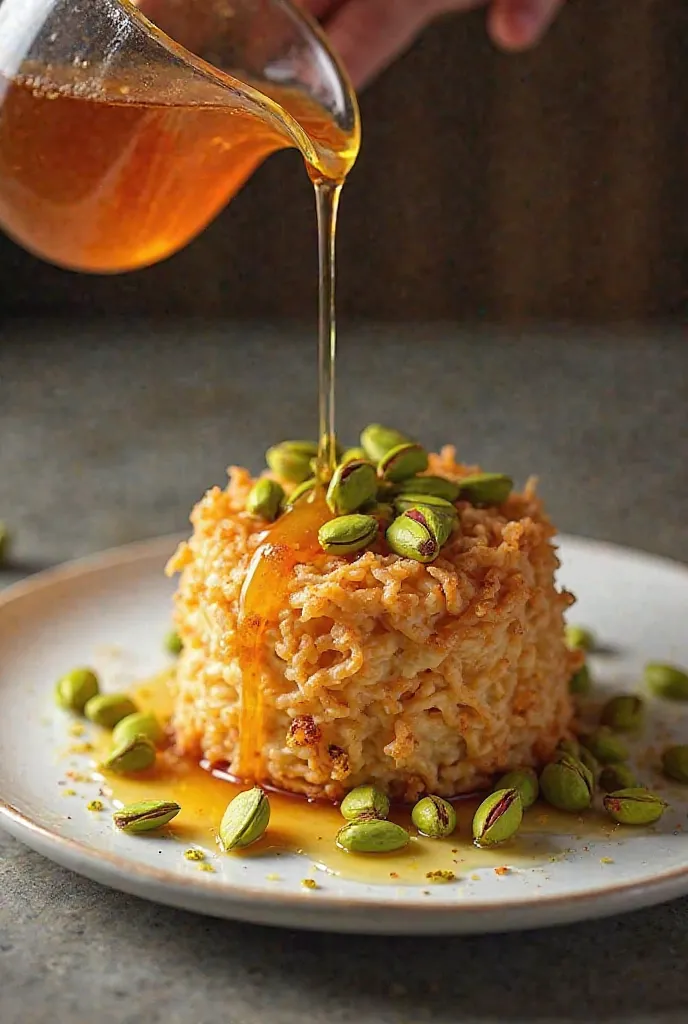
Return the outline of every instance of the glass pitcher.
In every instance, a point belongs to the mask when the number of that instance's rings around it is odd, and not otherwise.
[[[0,225],[20,244],[44,259],[66,268],[101,273],[129,271],[162,260],[188,243],[225,206],[261,162],[279,148],[298,147],[313,180],[341,182],[355,161],[361,137],[356,95],[317,26],[288,0],[54,0],[0,0]]]

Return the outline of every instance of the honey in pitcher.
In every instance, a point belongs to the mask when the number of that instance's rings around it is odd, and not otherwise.
[[[133,68],[125,81],[104,81],[86,69],[35,69],[0,85],[0,223],[19,243],[43,258],[67,268],[104,273],[127,271],[157,262],[183,247],[225,206],[264,159],[279,148],[298,147],[283,112],[291,114],[314,145],[319,161],[308,168],[312,178],[342,181],[355,159],[358,141],[355,133],[346,134],[317,103],[295,90],[272,88],[273,106],[263,110],[238,88],[233,90],[202,77],[175,80],[174,70],[158,72],[153,83]]]

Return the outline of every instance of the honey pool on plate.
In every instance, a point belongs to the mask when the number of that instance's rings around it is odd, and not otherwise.
[[[478,849],[472,842],[471,823],[481,797],[464,798],[456,802],[458,824],[455,834],[445,839],[429,839],[418,835],[410,820],[410,808],[393,807],[389,817],[407,829],[412,836],[408,848],[391,854],[351,854],[337,848],[334,837],[344,821],[337,806],[270,791],[271,817],[268,831],[256,845],[225,856],[258,859],[268,853],[300,854],[304,856],[304,877],[312,872],[312,867],[366,883],[427,886],[437,872],[443,881],[448,871],[458,879],[479,869],[527,868],[545,864],[561,854],[561,845],[554,837],[570,836],[609,839],[619,828],[594,810],[582,816],[563,814],[538,803],[525,813],[522,827],[513,841],[491,850]],[[247,786],[235,783],[218,768],[196,764],[168,749],[160,752],[155,769],[135,776],[107,776],[102,788],[114,807],[149,798],[177,801],[183,809],[166,832],[188,847],[198,847],[210,854],[218,854],[217,837],[220,820],[229,801]],[[137,687],[133,694],[140,709],[155,711],[162,722],[170,719],[172,669]],[[110,734],[103,732],[96,742],[96,760],[110,747]]]

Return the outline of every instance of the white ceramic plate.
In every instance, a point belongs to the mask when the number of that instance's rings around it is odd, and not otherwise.
[[[666,900],[688,892],[688,788],[664,788],[672,807],[653,832],[640,834],[625,828],[620,839],[548,838],[557,844],[562,855],[537,867],[517,869],[500,878],[489,868],[449,886],[399,888],[362,884],[328,875],[316,891],[303,890],[304,860],[296,855],[279,858],[279,882],[267,880],[272,868],[264,859],[219,858],[216,874],[205,874],[179,856],[179,845],[125,836],[114,831],[108,814],[93,816],[82,801],[61,800],[57,786],[66,739],[65,719],[55,713],[52,702],[53,681],[68,666],[90,661],[104,672],[109,687],[122,687],[165,666],[159,640],[169,626],[172,584],[161,572],[175,540],[165,538],[107,553],[41,574],[6,591],[0,597],[0,823],[18,838],[54,861],[107,885],[152,900],[209,914],[261,923],[335,931],[420,934],[500,931],[569,922],[616,913]],[[562,581],[580,597],[574,620],[594,626],[612,652],[592,658],[594,673],[609,690],[636,685],[644,662],[651,659],[688,663],[688,570],[682,566],[607,545],[567,537],[561,541]],[[688,740],[688,707],[652,704],[652,728],[665,743],[669,735]]]

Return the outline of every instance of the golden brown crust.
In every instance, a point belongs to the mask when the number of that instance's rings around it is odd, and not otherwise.
[[[458,527],[436,561],[427,566],[386,552],[382,543],[356,557],[324,555],[294,570],[278,628],[264,637],[269,670],[264,677],[263,704],[266,710],[265,762],[274,785],[310,795],[338,798],[353,785],[372,780],[395,796],[410,800],[426,790],[450,796],[486,785],[495,772],[544,760],[568,731],[572,716],[567,680],[581,658],[565,649],[562,613],[573,598],[553,585],[558,563],[552,541],[555,532],[536,495],[534,481],[496,510],[458,503]],[[263,523],[241,511],[253,480],[245,470],[232,467],[228,489],[212,488],[192,511],[193,535],[170,561],[168,572],[181,572],[175,618],[186,647],[180,659],[174,721],[178,745],[192,754],[232,763],[238,738],[241,681],[236,642],[240,592],[251,556],[262,539]],[[429,470],[457,480],[478,468],[456,464],[452,447],[431,456]]]

